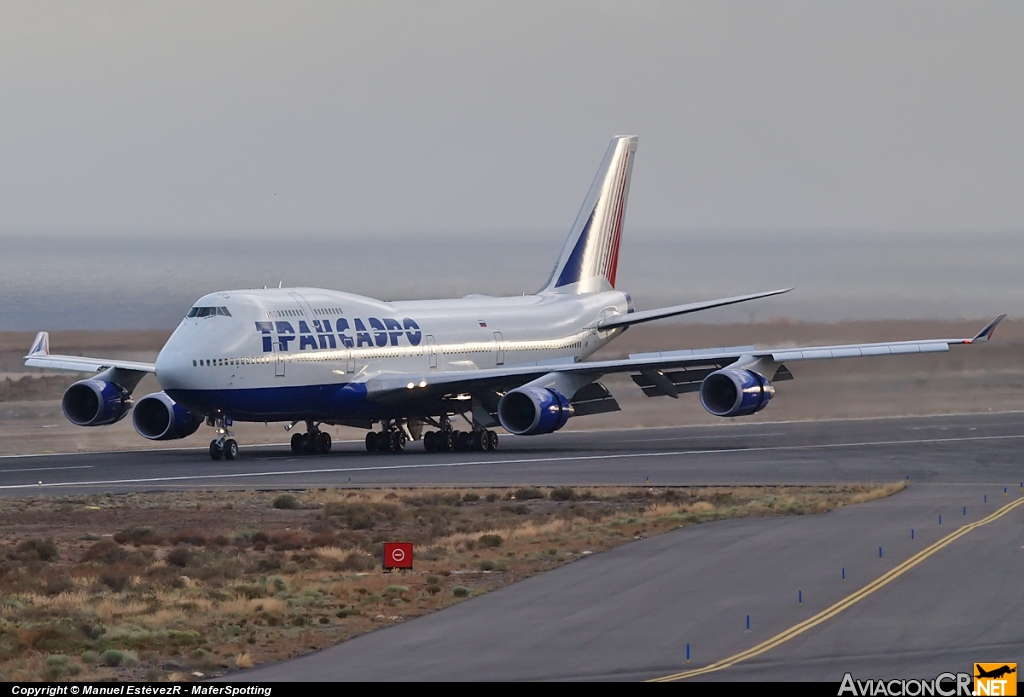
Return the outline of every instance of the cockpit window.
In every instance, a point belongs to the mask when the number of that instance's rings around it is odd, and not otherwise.
[[[232,316],[226,307],[204,307],[196,306],[191,308],[187,316],[189,318],[219,316],[225,316],[230,317]]]

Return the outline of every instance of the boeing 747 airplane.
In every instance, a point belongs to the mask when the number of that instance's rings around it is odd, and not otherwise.
[[[774,382],[793,379],[787,365],[797,361],[949,351],[951,345],[987,342],[1003,315],[969,338],[760,350],[752,346],[644,353],[617,360],[585,360],[632,325],[786,293],[783,289],[636,312],[629,294],[616,288],[617,263],[637,136],[614,137],[546,285],[536,293],[519,297],[468,296],[460,299],[387,302],[344,292],[310,288],[239,290],[212,293],[196,301],[160,352],[155,364],[50,354],[48,333],[39,332],[26,359],[27,366],[95,374],[69,387],[62,400],[64,415],[77,426],[100,426],[115,423],[132,411],[134,390],[146,373],[154,373],[163,391],[143,397],[134,405],[133,424],[140,435],[151,440],[181,439],[195,433],[204,422],[216,430],[208,451],[213,459],[235,459],[239,450],[230,430],[234,421],[304,423],[306,431],[291,436],[294,453],[327,453],[332,441],[323,424],[367,428],[367,451],[403,451],[408,440],[423,440],[426,451],[495,450],[498,446],[497,425],[518,436],[555,433],[574,417],[620,410],[616,400],[599,381],[604,375],[627,372],[649,398],[697,391],[704,409],[719,417],[740,417],[762,411],[775,393]],[[460,433],[450,423],[452,415],[461,415],[471,429]]]

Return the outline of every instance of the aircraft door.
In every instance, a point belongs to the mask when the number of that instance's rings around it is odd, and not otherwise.
[[[275,377],[285,377],[285,353],[283,348],[280,343],[276,343],[274,352],[275,368]]]
[[[437,369],[438,365],[437,356],[437,348],[434,339],[432,335],[426,335],[428,359],[428,365],[430,369]]]
[[[504,354],[505,352],[503,340],[501,332],[496,332],[493,333],[496,346],[496,365],[500,366],[504,365]]]

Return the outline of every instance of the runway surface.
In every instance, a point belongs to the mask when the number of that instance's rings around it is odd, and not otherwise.
[[[970,671],[973,661],[1014,662],[1024,657],[1024,598],[1019,590],[1024,564],[1024,501],[1015,506],[1024,491],[1024,412],[967,416],[781,423],[557,434],[539,439],[505,438],[498,454],[368,455],[358,443],[345,444],[328,457],[294,457],[283,448],[249,448],[238,461],[213,463],[199,450],[0,458],[0,492],[11,495],[218,487],[300,488],[357,485],[572,485],[815,484],[907,480],[909,488],[893,497],[820,515],[725,521],[693,526],[597,554],[439,612],[364,636],[300,659],[228,676],[232,680],[475,680],[644,679],[679,676],[732,661],[733,665],[685,679],[738,680],[840,680],[847,670],[857,679],[933,677],[943,671]]]
[[[1019,453],[1024,446],[1024,412],[979,415],[725,425],[562,433],[536,437],[502,436],[501,449],[494,453],[427,454],[418,443],[402,454],[368,454],[361,442],[336,443],[333,452],[325,456],[294,456],[287,446],[245,447],[235,461],[211,461],[205,448],[87,454],[0,457],[0,494],[12,495],[225,488],[300,488],[349,486],[464,485],[603,485],[820,484],[844,482],[890,481],[909,476],[913,482],[994,483],[1017,482],[1021,472]]]

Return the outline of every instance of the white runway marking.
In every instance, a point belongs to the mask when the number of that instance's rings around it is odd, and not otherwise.
[[[776,432],[772,433],[751,433],[739,434],[717,435],[691,436],[682,436],[658,438],[634,439],[624,439],[613,441],[617,443],[648,442],[676,441],[677,440],[701,440],[710,439],[719,440],[741,438],[752,438],[782,436],[787,434],[783,432]]]
[[[509,459],[460,462],[422,463],[360,467],[347,467],[194,475],[71,482],[57,482],[40,484],[1,485],[0,490],[13,490],[17,489],[98,486],[171,482],[273,477],[295,475],[361,473],[406,470],[484,466],[625,459],[772,451],[820,450],[891,445],[909,445],[992,440],[1023,439],[1024,434],[1013,435],[886,441],[790,446],[773,446],[704,450],[689,450],[642,453],[616,453],[593,455]]]
[[[5,474],[9,473],[22,472],[50,471],[61,470],[90,469],[95,467],[92,465],[80,465],[78,466],[43,467],[39,468],[28,468],[5,470],[0,470],[0,474]]]

